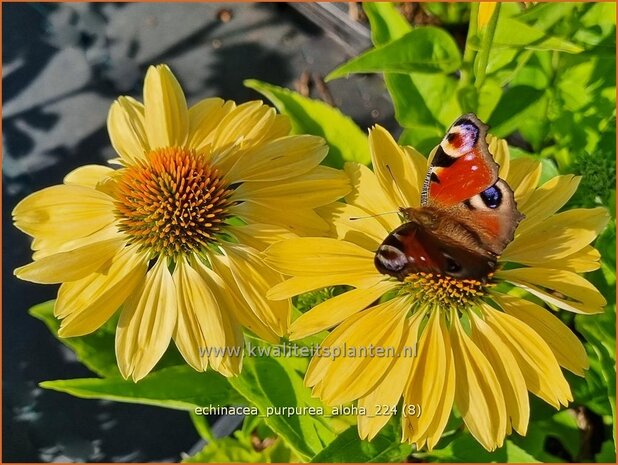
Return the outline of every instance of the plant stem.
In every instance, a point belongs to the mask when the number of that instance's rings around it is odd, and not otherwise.
[[[471,83],[471,78],[475,54],[476,53],[473,49],[470,43],[472,38],[477,34],[477,30],[479,3],[473,3],[471,4],[469,25],[464,48],[461,77],[462,84],[466,85]]]
[[[495,33],[501,5],[500,2],[496,2],[496,5],[490,20],[483,34],[480,51],[477,57],[475,71],[476,69],[475,86],[478,89],[482,88],[486,75],[486,71],[493,40]]]

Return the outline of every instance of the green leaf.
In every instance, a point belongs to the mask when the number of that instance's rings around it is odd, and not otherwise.
[[[454,83],[456,83],[454,78],[437,74],[428,75],[415,73],[408,74],[390,73],[384,73],[385,83],[394,105],[395,117],[399,124],[405,128],[402,140],[406,144],[411,145],[422,151],[433,148],[436,140],[440,140],[448,124],[439,122],[437,115],[442,111],[452,109],[449,105],[444,104],[446,97],[445,92],[451,93],[451,103],[455,100]],[[370,22],[373,42],[375,46],[381,46],[401,38],[413,30],[411,26],[392,3],[370,2],[364,2],[363,6]],[[445,84],[445,80],[450,79],[450,83]],[[457,114],[457,108],[452,112]]]
[[[200,437],[208,442],[213,441],[214,437],[213,435],[206,415],[196,414],[195,411],[189,411],[190,418],[196,430]]]
[[[423,154],[428,155],[432,149],[436,147],[444,136],[445,130],[438,127],[417,125],[419,126],[410,126],[405,128],[399,138],[398,143],[401,145],[408,145],[413,147]]]
[[[600,452],[595,455],[595,461],[598,463],[616,463],[616,452],[615,445],[613,440],[610,440],[603,442]]]
[[[59,320],[54,317],[53,312],[55,301],[51,300],[37,305],[30,308],[29,313],[36,318],[42,321],[56,338],[65,345],[74,351],[78,359],[91,370],[95,373],[101,376],[117,376],[120,374],[117,367],[114,346],[115,342],[115,321],[110,321],[97,331],[91,334],[85,336],[68,338],[62,338],[58,337]]]
[[[527,114],[539,100],[544,93],[543,91],[527,86],[515,86],[508,89],[504,92],[487,123],[491,128],[491,132],[498,137],[505,137],[518,129],[520,125],[526,122]]]
[[[267,463],[268,454],[263,451],[256,451],[250,443],[242,443],[236,439],[230,437],[226,437],[210,442],[205,445],[203,449],[193,456],[183,459],[181,463]]]
[[[363,2],[362,5],[365,13],[369,18],[371,25],[372,42],[376,45],[382,45],[403,36],[413,29],[405,17],[402,15],[394,4],[389,2]]]
[[[499,102],[503,92],[501,87],[494,79],[487,78],[479,91],[478,100],[478,104],[476,111],[477,116],[483,121],[488,121],[493,113]]]
[[[454,39],[444,30],[429,26],[414,29],[403,36],[380,47],[370,50],[351,60],[334,70],[326,77],[327,81],[353,73],[367,73],[378,72],[407,74],[411,72],[434,73],[451,73],[457,70],[461,64],[461,55]]]
[[[218,373],[211,370],[201,374],[188,366],[178,366],[165,368],[152,373],[138,383],[118,377],[101,378],[88,378],[65,380],[44,381],[39,385],[44,388],[67,393],[77,397],[91,399],[102,399],[123,402],[158,406],[175,409],[192,411],[197,407],[212,407],[228,405],[245,405],[244,401],[229,384],[227,379]]]
[[[297,462],[296,457],[292,456],[291,451],[280,438],[274,439],[270,436],[265,438],[252,431],[239,430],[234,432],[233,437],[226,437],[217,439],[213,438],[209,440],[202,450],[193,456],[189,457],[183,459],[182,463],[282,463]],[[256,448],[254,441],[261,441],[265,439],[267,440],[257,444],[260,446]]]
[[[591,358],[591,370],[597,371],[605,382],[607,389],[607,398],[610,404],[615,438],[616,416],[616,338],[615,334],[616,322],[616,317],[615,308],[609,307],[603,314],[591,316],[583,315],[577,315],[575,319],[576,328],[584,337],[588,342],[587,346],[592,349],[593,353],[589,354]],[[599,364],[593,363],[595,357]]]
[[[278,109],[282,113],[288,116],[291,120],[294,132],[298,134],[310,134],[320,136],[326,140],[330,147],[329,153],[323,163],[329,166],[341,168],[346,161],[353,161],[369,165],[371,158],[366,134],[349,117],[344,115],[340,111],[321,101],[310,99],[290,90],[255,80],[245,80],[244,84],[260,93],[270,100]]]
[[[388,463],[405,462],[412,449],[412,445],[402,444],[399,421],[390,421],[372,441],[360,440],[356,426],[352,426],[342,433],[325,449],[312,459],[312,462],[319,463]]]
[[[44,323],[56,339],[69,348],[76,354],[77,359],[97,375],[104,377],[121,375],[116,364],[115,348],[115,334],[118,315],[113,317],[98,330],[90,334],[78,337],[62,338],[58,336],[59,320],[53,316],[53,312],[55,301],[51,300],[34,306],[29,310],[30,314]],[[185,364],[185,363],[175,346],[171,345],[163,357],[156,365],[156,369]]]
[[[554,409],[536,397],[530,397],[531,417],[527,433],[524,437],[514,435],[510,440],[521,449],[541,462],[556,462],[557,458],[546,451],[546,443],[549,437],[561,443],[564,448],[574,459],[578,457],[580,445],[580,432],[576,420],[571,411],[566,410],[556,413]]]
[[[304,386],[301,373],[306,367],[306,360],[292,357],[276,358],[262,356],[244,359],[242,373],[237,377],[228,379],[231,385],[264,416],[265,422],[273,431],[283,438],[292,449],[305,459],[312,457],[334,439],[335,435],[324,416],[323,406],[315,399],[311,398],[310,390]],[[296,408],[307,408],[304,412],[296,412]],[[282,407],[286,410],[275,410]]]
[[[559,37],[553,37],[549,35],[543,30],[512,18],[501,15],[498,21],[493,43],[496,46],[504,46],[537,50],[549,50],[570,53],[581,53],[584,49],[580,46]],[[480,42],[477,37],[473,42],[478,48]]]
[[[503,447],[493,452],[487,452],[470,434],[464,434],[455,439],[442,449],[436,449],[426,454],[414,454],[420,457],[427,456],[432,458],[439,462],[460,462],[483,463],[495,462],[502,463],[510,462],[521,463],[528,463],[539,462],[537,459],[515,444],[510,440],[506,440]]]
[[[538,3],[528,9],[517,17],[517,20],[533,25],[536,27],[546,31],[572,13],[572,12],[578,5],[575,3],[565,2],[567,3]]]

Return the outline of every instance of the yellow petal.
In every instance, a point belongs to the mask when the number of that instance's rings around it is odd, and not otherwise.
[[[518,231],[522,231],[552,215],[565,205],[575,192],[580,182],[581,177],[572,175],[562,175],[553,178],[546,182],[532,193],[525,202],[522,202],[518,205],[519,209],[526,217],[518,227]]]
[[[570,271],[542,268],[520,268],[511,270],[500,271],[496,273],[496,277],[512,283],[551,304],[563,309],[577,313],[601,313],[607,301],[592,284],[582,277]]]
[[[144,154],[151,149],[146,133],[144,114],[144,106],[133,98],[129,97],[121,97],[113,103],[108,114],[107,126],[111,142],[114,148],[119,155],[123,164],[134,164],[140,160],[144,159]]]
[[[58,253],[70,251],[87,245],[105,241],[112,239],[122,239],[122,235],[115,224],[111,224],[106,227],[86,236],[82,237],[75,236],[72,240],[69,232],[64,236],[57,234],[50,236],[40,236],[33,239],[32,248],[35,252],[33,254],[33,260],[38,260],[41,258]]]
[[[451,338],[457,378],[457,388],[455,392],[455,404],[471,434],[475,437],[484,448],[490,451],[502,446],[506,432],[506,405],[500,384],[492,366],[483,353],[463,330],[459,318],[455,317],[451,328]]]
[[[373,262],[375,254],[352,243],[328,238],[298,238],[279,242],[269,247],[266,251],[266,262],[282,273],[294,276],[319,276],[327,274],[333,275],[346,273],[374,275],[378,274]]]
[[[221,364],[215,369],[225,377],[237,376],[241,373],[244,347],[244,336],[242,328],[238,322],[232,318],[231,312],[227,314],[223,313],[224,317],[223,321],[224,323],[226,343],[228,350],[221,360]]]
[[[530,410],[527,386],[523,375],[515,358],[509,348],[493,330],[475,313],[470,312],[472,331],[471,338],[487,359],[493,368],[496,375],[504,396],[507,418],[507,435],[513,427],[522,437],[526,434],[530,415]]]
[[[384,281],[366,289],[357,289],[349,291],[329,299],[321,303],[302,315],[291,324],[290,331],[290,340],[297,340],[335,326],[353,314],[359,312],[378,299],[390,290],[400,285],[393,281]]]
[[[190,265],[186,265],[186,272],[193,282],[190,286],[194,288],[190,293],[185,295],[185,308],[193,312],[204,336],[205,343],[202,347],[209,350],[208,360],[212,368],[227,377],[238,375],[241,371],[244,343],[244,336],[240,325],[234,316],[235,312],[233,309],[239,305],[233,299],[225,285],[217,275],[202,264],[193,256]],[[203,301],[204,306],[195,302]],[[182,306],[179,301],[179,312]],[[200,298],[199,294],[203,294]]]
[[[246,246],[226,246],[225,253],[229,260],[230,268],[237,286],[246,301],[256,315],[279,336],[286,334],[290,321],[290,303],[286,301],[271,301],[266,298],[267,291],[276,284],[283,281],[282,276],[267,265],[262,259],[258,252]]]
[[[54,309],[54,314],[59,318],[63,318],[58,333],[60,337],[68,337],[81,336],[93,332],[103,324],[114,314],[133,291],[141,285],[146,275],[147,267],[147,259],[142,255],[137,253],[135,247],[125,247],[119,251],[113,259],[110,267],[102,272],[93,273],[78,281],[63,283],[60,288]]]
[[[68,241],[89,235],[115,222],[113,199],[107,195],[92,188],[75,185],[56,185],[38,191],[28,196],[18,203],[12,212],[15,226],[27,234],[37,237],[57,238],[61,241]]]
[[[382,188],[396,205],[403,207],[416,207],[420,205],[420,192],[426,172],[427,160],[418,152],[411,148],[406,151],[396,143],[390,133],[377,124],[369,133],[369,142],[373,168],[379,183]]]
[[[499,178],[507,180],[510,164],[510,152],[506,140],[498,138],[492,135],[488,134],[486,138],[490,153],[492,154],[495,161],[499,166]]]
[[[362,312],[362,317],[355,321],[348,331],[343,350],[349,356],[351,350],[355,350],[355,356],[338,357],[333,360],[323,378],[323,388],[319,396],[327,405],[340,405],[354,400],[368,393],[395,360],[394,353],[401,345],[407,312],[410,307],[410,303],[407,299],[397,298],[375,306]],[[371,348],[383,351],[381,356],[372,355]]]
[[[241,244],[249,245],[257,250],[263,250],[270,245],[281,240],[296,238],[298,236],[283,227],[269,224],[256,223],[250,224],[234,226],[227,226],[226,231],[233,235]]]
[[[525,379],[528,390],[556,408],[559,408],[561,404],[565,406],[572,400],[569,386],[552,351],[545,341],[530,327],[513,316],[498,311],[487,305],[483,306],[485,321],[507,346],[515,358]]]
[[[144,86],[145,128],[150,148],[155,149],[166,147],[183,147],[187,140],[189,128],[189,115],[184,94],[178,82],[167,65],[150,66],[146,75]]]
[[[281,226],[296,235],[310,236],[321,236],[325,234],[329,231],[329,226],[312,208],[297,208],[292,214],[285,208],[285,204],[279,202],[267,204],[266,202],[243,202],[229,208],[230,215],[235,216],[250,224],[255,223],[266,223]]]
[[[554,215],[519,234],[515,238],[506,248],[501,256],[502,260],[529,265],[545,266],[545,261],[561,259],[573,254],[582,249],[595,239],[608,223],[609,215],[606,209],[601,207],[590,209],[573,209]]]
[[[243,295],[235,281],[234,277],[230,269],[230,265],[228,257],[221,255],[210,255],[213,271],[194,258],[191,265],[200,273],[202,277],[217,296],[217,299],[222,309],[223,314],[229,314],[243,326],[251,331],[263,340],[274,343],[279,343],[280,337],[267,324],[262,321],[249,305]]]
[[[371,441],[386,424],[392,416],[402,395],[413,364],[418,336],[418,332],[422,319],[418,314],[407,321],[402,339],[403,343],[398,352],[398,356],[374,389],[358,401],[359,410],[363,408],[367,414],[358,416],[358,428],[360,438]]]
[[[309,135],[294,135],[280,138],[255,147],[245,152],[227,173],[226,177],[230,182],[253,181],[278,181],[299,176],[316,167],[325,157],[328,151],[328,147],[322,138]]]
[[[219,98],[211,98],[200,101],[189,109],[189,127],[188,146],[199,153],[203,153],[212,143],[214,139],[214,131],[221,122],[230,112],[236,108],[236,104],[232,101],[225,101]]]
[[[277,203],[284,204],[286,208],[295,208],[296,203],[305,208],[323,206],[341,198],[350,191],[349,181],[346,175],[342,171],[323,166],[318,166],[307,173],[293,178],[272,182],[244,182],[231,194],[230,201],[249,201],[270,204]]]
[[[77,185],[92,188],[96,188],[98,183],[105,179],[115,172],[115,170],[109,167],[98,165],[84,165],[73,170],[66,175],[63,180],[64,184],[71,185]]]
[[[275,110],[259,101],[252,101],[241,104],[231,111],[223,118],[213,133],[213,150],[218,151],[223,150],[240,141],[245,148],[253,146],[262,139],[264,135],[274,123],[276,115]]]
[[[526,203],[527,199],[531,196],[538,184],[541,175],[542,167],[541,163],[529,157],[524,157],[511,160],[508,175],[506,181],[514,192],[515,200],[518,205]]]
[[[455,370],[449,334],[443,317],[439,311],[433,311],[427,324],[423,331],[419,341],[417,355],[412,367],[412,372],[404,392],[404,410],[406,414],[402,416],[403,439],[408,442],[416,444],[419,449],[426,445],[431,450],[439,440],[446,426],[453,404],[455,393]],[[417,414],[409,409],[414,407]]]
[[[177,309],[176,292],[173,280],[168,268],[169,264],[167,258],[160,258],[148,272],[143,286],[135,291],[126,302],[121,313],[116,334],[116,355],[120,372],[125,379],[130,377],[137,382],[148,374],[154,367],[169,346],[177,320]]]
[[[209,360],[201,352],[206,346],[224,349],[226,345],[225,335],[220,308],[215,297],[205,281],[201,278],[200,274],[189,265],[183,257],[177,263],[173,274],[173,278],[177,295],[178,319],[173,338],[180,352],[187,362],[197,370],[202,371],[206,370]],[[212,356],[216,360],[213,364],[215,368],[219,365],[223,354],[219,353],[219,357]]]
[[[346,202],[353,205],[361,208],[367,212],[364,216],[373,215],[382,215],[375,217],[377,221],[381,223],[386,230],[391,231],[401,224],[398,215],[400,205],[397,205],[382,188],[376,176],[370,169],[363,165],[349,162],[344,165],[344,170],[350,178],[352,185],[352,192],[345,197]],[[383,214],[395,212],[395,214]]]
[[[123,240],[115,238],[90,244],[66,252],[62,252],[43,257],[27,265],[15,269],[14,273],[18,278],[28,281],[43,284],[52,284],[79,280],[99,270],[104,264],[108,262],[123,245]]]
[[[506,312],[529,326],[547,343],[554,354],[559,364],[570,371],[580,376],[584,376],[584,372],[589,366],[588,358],[584,347],[581,342],[562,321],[547,310],[530,301],[521,298],[503,294],[496,294],[492,297]]]
[[[342,356],[343,352],[341,347],[351,333],[350,328],[354,326],[357,321],[365,316],[363,312],[360,312],[351,316],[333,330],[322,342],[320,346],[320,351],[317,356],[313,356],[308,366],[305,376],[305,384],[309,387],[313,387],[312,396],[318,396],[321,391],[322,385],[321,381],[337,355]]]
[[[330,286],[345,285],[364,289],[372,286],[384,280],[384,276],[377,274],[370,275],[363,273],[349,274],[344,274],[303,277],[294,277],[274,286],[268,291],[267,295],[269,299],[276,300],[287,299],[297,295]]]
[[[367,211],[353,205],[338,202],[334,202],[329,205],[324,206],[317,209],[318,214],[328,222],[331,226],[332,235],[338,239],[354,243],[368,250],[377,250],[378,247],[390,232],[374,217],[369,216]]]
[[[543,262],[543,266],[547,268],[568,270],[577,273],[581,273],[593,271],[600,268],[600,254],[596,249],[591,246],[587,246],[577,252],[561,259]]]

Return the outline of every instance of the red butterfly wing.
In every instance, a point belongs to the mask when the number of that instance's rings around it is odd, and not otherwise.
[[[396,228],[384,241],[377,250],[374,260],[374,264],[379,272],[393,276],[400,280],[411,274],[424,272],[443,275],[444,274],[458,278],[472,278],[480,280],[485,280],[489,273],[495,270],[496,263],[495,259],[467,250],[456,243],[444,240],[413,220]]]
[[[422,205],[433,205],[450,206],[458,204],[482,192],[496,182],[498,178],[498,166],[489,152],[486,140],[487,126],[483,123],[473,114],[468,114],[459,118],[451,127],[435,153],[423,187]]]

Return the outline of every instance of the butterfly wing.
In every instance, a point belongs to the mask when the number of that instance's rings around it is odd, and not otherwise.
[[[427,174],[423,191],[423,204],[437,208],[448,209],[453,217],[463,223],[468,227],[476,229],[489,251],[495,255],[499,255],[513,238],[515,229],[523,217],[517,209],[513,192],[506,182],[498,177],[499,167],[489,150],[486,138],[488,127],[473,114],[469,113],[457,119],[453,124],[437,150]]]
[[[469,113],[458,118],[449,129],[446,135],[438,147],[427,173],[422,192],[422,205],[439,205],[447,207],[464,201],[492,186],[498,179],[498,167],[488,149],[486,137],[488,127],[473,114]]]
[[[455,278],[485,280],[497,267],[497,258],[514,236],[515,229],[523,217],[517,208],[512,189],[503,179],[498,178],[499,167],[489,150],[486,140],[487,126],[473,114],[467,114],[457,119],[437,149],[427,174],[422,193],[422,207],[401,209],[408,221],[393,231],[378,248],[375,258],[375,266],[382,273],[390,275],[402,280],[409,274],[423,272],[450,276]]]
[[[496,266],[495,257],[462,247],[456,241],[444,240],[421,224],[415,221],[411,221],[400,226],[391,233],[379,247],[374,260],[375,265],[379,272],[393,276],[400,280],[411,274],[422,273],[432,273],[436,275],[446,275],[456,278],[484,281],[490,273],[494,271]]]

